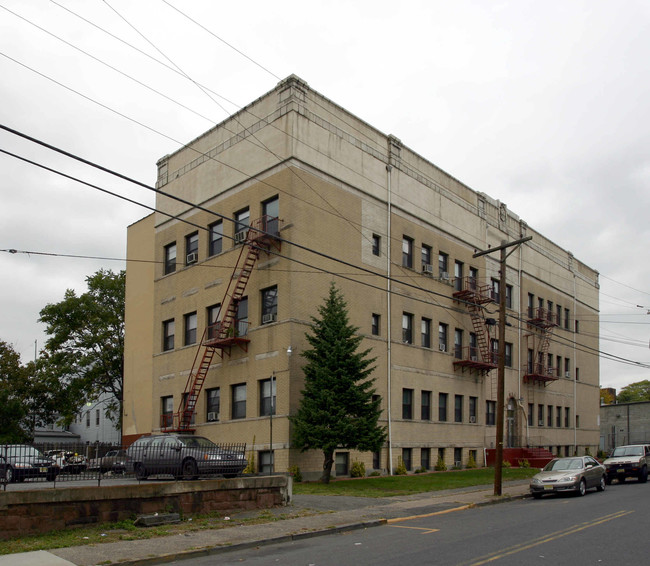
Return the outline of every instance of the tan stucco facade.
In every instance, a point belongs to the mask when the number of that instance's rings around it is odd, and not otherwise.
[[[488,408],[496,399],[496,370],[486,372],[459,365],[455,339],[465,348],[474,330],[466,303],[454,299],[456,268],[467,278],[472,267],[481,286],[499,278],[498,254],[472,258],[474,252],[532,235],[533,239],[508,256],[507,282],[510,302],[506,340],[512,347],[505,379],[508,446],[549,446],[556,453],[590,450],[594,453],[599,441],[598,298],[598,274],[523,222],[503,204],[469,188],[402,145],[396,137],[384,135],[313,90],[296,77],[290,77],[260,99],[158,163],[158,189],[200,206],[201,210],[158,194],[155,213],[128,228],[129,260],[153,259],[157,263],[127,263],[127,323],[124,432],[128,438],[160,430],[162,398],[171,397],[177,411],[199,344],[184,345],[185,316],[196,312],[198,343],[207,324],[208,308],[222,302],[242,248],[235,240],[235,215],[248,207],[251,221],[262,216],[268,199],[278,199],[282,243],[279,252],[262,253],[247,284],[248,316],[247,351],[237,348],[212,363],[198,400],[194,426],[196,433],[223,442],[246,442],[259,453],[270,450],[270,417],[260,414],[260,382],[275,374],[278,406],[271,425],[276,472],[297,464],[305,475],[319,473],[323,455],[292,450],[288,416],[296,412],[300,399],[305,335],[333,280],[341,289],[350,307],[350,318],[376,358],[374,378],[390,440],[374,460],[384,472],[395,466],[399,457],[410,460],[412,469],[434,465],[440,453],[448,465],[466,464],[470,454],[482,465],[484,448],[494,447],[496,426],[486,423]],[[559,314],[543,356],[548,381],[525,379],[529,348],[537,361],[540,339],[528,323],[529,294],[535,306]],[[277,317],[262,323],[262,290],[277,287]],[[233,419],[232,386],[246,384],[245,417]],[[220,388],[219,421],[208,422],[205,390]],[[223,221],[222,251],[210,256],[208,226]],[[186,265],[186,238],[198,231],[197,262]],[[165,275],[165,247],[176,243],[176,270]],[[174,320],[174,347],[164,351],[163,326]],[[412,268],[403,266],[403,239],[411,242]],[[373,468],[373,454],[348,454],[348,463],[356,459]],[[403,315],[412,321],[411,343],[404,343]],[[431,274],[422,271],[422,249],[430,249]],[[429,345],[422,346],[422,322],[430,327]],[[488,303],[486,317],[498,318],[498,304]],[[444,352],[439,346],[439,324],[447,331]],[[440,275],[439,254],[447,261],[447,273]],[[423,393],[430,398],[430,413],[422,410]],[[438,410],[447,393],[446,421]]]

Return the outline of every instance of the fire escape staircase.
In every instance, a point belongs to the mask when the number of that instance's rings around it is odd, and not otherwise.
[[[224,354],[230,355],[232,346],[235,345],[246,351],[249,341],[244,322],[237,319],[239,303],[243,297],[249,280],[261,252],[267,252],[273,247],[280,251],[281,243],[278,238],[279,230],[279,219],[265,216],[250,224],[222,304],[216,323],[206,327],[196,352],[191,372],[188,377],[178,410],[171,418],[163,421],[163,432],[193,432],[192,424],[197,402],[207,375],[216,354],[223,358]]]
[[[494,302],[491,285],[479,285],[475,278],[467,277],[462,280],[460,288],[453,293],[454,299],[465,304],[468,308],[477,342],[476,346],[467,346],[456,352],[457,360],[453,362],[455,367],[460,367],[464,372],[466,368],[484,375],[497,367],[497,354],[490,350],[490,342],[489,325],[484,313],[484,305],[490,302]]]
[[[553,312],[540,307],[540,308],[530,310],[527,322],[530,332],[526,334],[529,350],[533,351],[533,359],[526,364],[523,369],[523,378],[524,382],[536,384],[538,383],[545,386],[549,383],[558,380],[557,372],[562,368],[554,368],[547,363],[549,346],[554,330],[558,323],[556,316]]]

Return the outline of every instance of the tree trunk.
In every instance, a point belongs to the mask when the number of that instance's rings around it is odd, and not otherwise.
[[[328,484],[330,480],[332,466],[334,461],[333,456],[333,451],[324,451],[324,456],[323,473],[319,481],[322,483]]]

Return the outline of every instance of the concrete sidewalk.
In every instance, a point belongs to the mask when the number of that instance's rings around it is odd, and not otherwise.
[[[382,525],[389,520],[423,515],[506,501],[526,496],[529,492],[527,480],[504,483],[502,496],[494,497],[492,485],[419,494],[410,496],[378,499],[358,497],[296,495],[289,508],[273,509],[272,513],[279,517],[289,511],[309,515],[296,518],[271,520],[267,523],[254,525],[238,525],[237,521],[260,512],[233,514],[230,520],[235,526],[212,530],[200,530],[151,539],[115,542],[0,556],[0,566],[94,566],[100,564],[138,565],[163,563],[194,556],[222,553],[244,548],[290,541],[300,538],[318,536]]]

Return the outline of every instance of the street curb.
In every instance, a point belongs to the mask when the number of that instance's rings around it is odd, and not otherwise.
[[[168,563],[173,561],[222,554],[224,553],[289,542],[358,530],[385,525],[387,519],[379,519],[362,522],[345,524],[324,529],[281,536],[230,545],[225,545],[193,550],[172,553],[149,558],[116,562],[116,566],[150,566]]]

